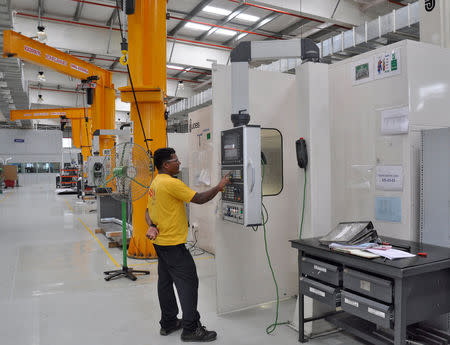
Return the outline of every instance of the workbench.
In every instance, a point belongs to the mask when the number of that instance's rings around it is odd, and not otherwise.
[[[325,245],[321,245],[318,238],[290,240],[292,247],[298,249],[299,287],[299,342],[305,342],[304,326],[305,322],[304,311],[304,296],[308,296],[337,309],[341,307],[343,311],[326,319],[337,326],[373,344],[393,344],[384,338],[377,325],[394,331],[394,345],[406,345],[407,326],[419,322],[450,312],[450,249],[442,247],[395,239],[382,236],[383,241],[409,248],[411,253],[425,252],[427,257],[417,256],[410,258],[387,260],[383,258],[368,259],[344,253],[332,251]]]

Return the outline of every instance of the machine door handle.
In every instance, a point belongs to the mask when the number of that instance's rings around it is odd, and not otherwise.
[[[255,169],[251,160],[249,160],[249,162],[247,164],[247,170],[250,172],[251,170],[251,181],[252,182],[248,181],[250,187],[249,188],[249,192],[252,193],[254,188],[255,182]],[[249,174],[249,173],[247,173],[247,177]]]

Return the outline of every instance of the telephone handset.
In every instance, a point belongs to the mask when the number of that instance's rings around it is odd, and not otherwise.
[[[296,147],[297,161],[300,168],[305,169],[306,169],[308,162],[308,156],[307,152],[306,141],[303,139],[305,138],[301,138],[296,141]]]

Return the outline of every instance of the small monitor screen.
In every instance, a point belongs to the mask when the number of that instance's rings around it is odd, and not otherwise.
[[[236,160],[239,158],[240,149],[239,144],[239,135],[233,133],[232,135],[231,133],[223,137],[223,149],[224,155],[223,159],[227,161]]]

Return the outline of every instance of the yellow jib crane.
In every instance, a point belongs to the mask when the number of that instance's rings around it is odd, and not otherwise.
[[[23,110],[10,110],[10,117],[11,121],[20,120],[52,119],[70,119],[72,127],[72,138],[74,147],[81,148],[84,161],[91,155],[91,134],[92,132],[91,109],[79,108],[63,108],[59,109],[45,109]]]
[[[128,14],[128,39],[130,43],[128,53],[128,61],[135,92],[135,97],[131,86],[120,88],[122,101],[131,103],[131,120],[135,123],[134,136],[134,142],[146,149],[147,143],[152,153],[159,148],[167,146],[166,133],[165,107],[164,100],[166,96],[166,40],[167,36],[166,29],[166,0],[136,0],[133,14]],[[133,239],[130,243],[128,253],[129,257],[148,258],[157,257],[154,247],[145,236],[148,227],[145,220],[145,213],[148,199],[145,197],[133,202]],[[146,138],[151,140],[146,143],[143,131],[138,127],[141,118]],[[136,104],[137,99],[140,114],[140,118]]]
[[[11,30],[5,30],[3,33],[3,57],[15,57],[31,63],[49,68],[77,79],[91,81],[95,86],[93,94],[93,102],[91,106],[92,122],[92,128],[89,136],[91,137],[93,132],[98,129],[115,129],[115,93],[114,86],[112,82],[112,73],[106,70],[89,63],[41,43]],[[103,155],[103,150],[112,148],[114,144],[114,139],[109,136],[102,136],[100,139],[100,155]],[[88,156],[83,155],[84,159]],[[46,111],[52,111],[51,108]]]

